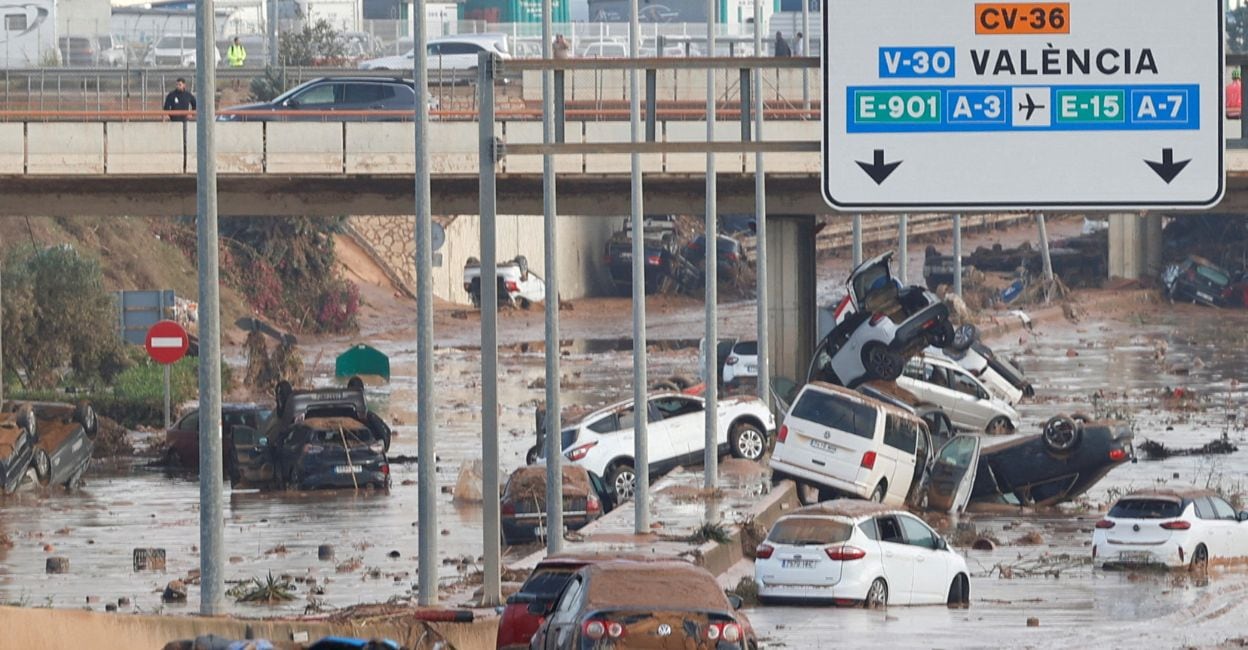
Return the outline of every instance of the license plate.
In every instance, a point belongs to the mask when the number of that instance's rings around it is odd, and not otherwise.
[[[756,365],[746,365],[746,374],[751,375],[757,375],[758,370]]]
[[[359,473],[363,469],[359,466],[348,465],[350,466],[336,466],[334,470],[336,474],[350,474]]]
[[[815,560],[782,560],[782,568],[810,569],[815,567]]]
[[[1212,296],[1209,295],[1203,292],[1197,292],[1198,297],[1204,300],[1206,300],[1212,302],[1213,300]]]
[[[822,440],[812,439],[811,444],[812,447],[819,450],[830,453],[835,453],[836,447],[830,443]]]
[[[1120,551],[1118,555],[1120,562],[1129,563],[1147,563],[1152,561],[1152,553],[1145,551]]]

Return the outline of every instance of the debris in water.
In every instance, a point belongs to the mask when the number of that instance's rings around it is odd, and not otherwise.
[[[1146,440],[1139,446],[1139,450],[1143,452],[1147,460],[1160,460],[1175,456],[1189,456],[1229,454],[1238,451],[1238,447],[1232,443],[1225,437],[1220,437],[1200,447],[1192,448],[1170,448],[1160,442],[1152,440]]]

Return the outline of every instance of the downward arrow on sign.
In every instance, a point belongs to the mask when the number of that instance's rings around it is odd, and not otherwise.
[[[1162,148],[1162,163],[1147,160],[1143,161],[1168,185],[1191,161],[1191,159],[1175,162],[1172,148]]]
[[[882,184],[903,161],[899,161],[888,163],[884,162],[884,149],[875,149],[873,157],[873,162],[869,164],[861,161],[855,161],[878,185]]]

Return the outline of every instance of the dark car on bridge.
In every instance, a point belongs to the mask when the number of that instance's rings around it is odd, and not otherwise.
[[[74,404],[37,402],[32,404],[37,425],[32,462],[38,483],[43,486],[63,485],[68,490],[78,486],[91,461],[94,448],[94,439],[98,429],[98,419],[92,406],[85,402]],[[19,408],[14,405],[8,408]]]
[[[391,435],[390,428],[378,415],[367,408],[362,387],[293,391],[288,383],[282,381],[277,388],[275,414],[267,419],[260,430],[246,426],[235,426],[231,461],[237,470],[231,477],[235,484],[270,486],[295,489],[344,488],[389,488],[390,470],[387,458]]]
[[[372,77],[334,77],[313,79],[283,93],[270,101],[223,108],[218,117],[218,121],[395,121],[411,119],[410,115],[400,115],[392,112],[407,112],[414,115],[416,96],[414,82],[408,79]],[[367,115],[371,111],[385,111],[384,115]]]
[[[15,491],[22,481],[29,468],[34,452],[34,444],[37,427],[36,418],[28,405],[24,405],[18,409],[0,414],[0,489],[5,495]]]
[[[504,544],[511,545],[544,540],[549,533],[546,526],[546,465],[527,465],[516,470],[508,480],[501,497],[501,530]],[[614,492],[609,489],[601,477],[579,466],[562,465],[562,478],[564,526],[567,530],[578,530],[601,517],[615,507]]]

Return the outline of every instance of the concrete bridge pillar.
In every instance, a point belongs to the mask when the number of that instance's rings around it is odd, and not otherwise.
[[[1113,213],[1109,215],[1109,263],[1108,268],[1110,278],[1139,279],[1155,277],[1161,270],[1162,238],[1162,215],[1156,214]]]
[[[815,218],[809,215],[771,215],[767,222],[769,356],[771,376],[791,379],[803,384],[816,341],[816,277]]]

